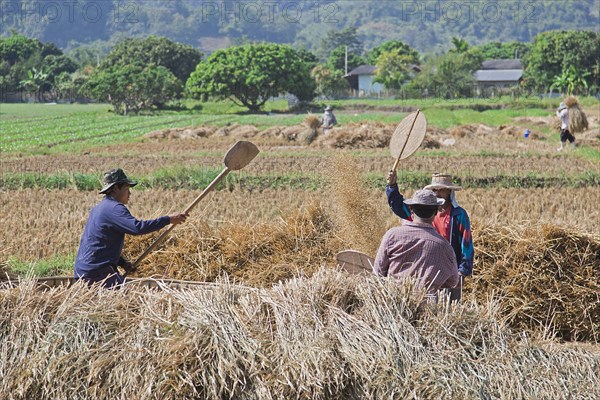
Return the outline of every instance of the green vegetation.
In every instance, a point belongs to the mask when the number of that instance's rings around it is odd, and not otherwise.
[[[48,154],[83,151],[91,146],[98,146],[137,141],[146,133],[161,129],[204,125],[223,126],[229,124],[254,125],[260,130],[275,126],[288,126],[301,124],[307,114],[287,114],[287,101],[266,102],[265,107],[271,113],[253,114],[244,113],[242,108],[229,101],[203,103],[199,108],[196,102],[189,101],[179,104],[179,109],[168,110],[124,117],[110,112],[110,107],[104,104],[74,105],[60,104],[55,105],[33,104],[0,104],[0,149],[3,153]],[[484,99],[463,99],[454,101],[424,100],[362,100],[332,101],[334,108],[341,111],[337,115],[340,124],[357,123],[363,121],[375,121],[387,123],[396,123],[407,113],[401,111],[403,106],[418,107],[426,114],[429,125],[445,129],[456,125],[484,123],[490,125],[510,124],[515,116],[547,116],[557,105],[557,99],[522,98],[512,101],[506,98],[499,98],[494,102]],[[587,107],[599,103],[595,98],[581,98],[580,103]],[[583,157],[597,159],[597,151],[587,150],[578,153]],[[343,109],[357,112],[343,114]],[[321,109],[316,107],[313,112],[320,113]]]
[[[493,11],[489,14],[489,2],[478,0],[467,2],[436,1],[431,3],[411,2],[342,1],[330,2],[298,1],[286,12],[286,3],[255,3],[261,8],[256,19],[253,11],[244,11],[243,2],[232,2],[230,8],[225,8],[223,2],[201,2],[189,0],[144,0],[134,3],[106,1],[95,2],[99,17],[91,23],[84,10],[85,3],[55,3],[63,18],[53,18],[55,14],[31,3],[13,1],[3,9],[4,17],[0,29],[0,35],[7,36],[13,30],[28,36],[34,36],[45,42],[54,42],[60,47],[72,50],[85,46],[94,56],[86,58],[94,63],[98,54],[106,55],[105,45],[114,43],[123,37],[166,36],[173,41],[208,48],[199,38],[215,38],[226,36],[218,45],[224,47],[229,43],[238,43],[242,41],[295,43],[316,52],[337,47],[343,43],[331,39],[348,37],[358,26],[361,39],[357,49],[369,50],[388,40],[403,40],[420,52],[431,52],[448,49],[451,36],[456,36],[476,45],[494,41],[506,43],[514,41],[531,42],[537,34],[551,29],[564,30],[590,29],[599,25],[598,3],[591,0],[541,0],[522,2],[494,2],[500,15],[496,19]],[[337,36],[327,34],[334,26],[339,33]],[[296,20],[296,7],[301,13]]]
[[[22,261],[17,258],[12,256],[8,258],[8,268],[10,272],[25,276],[30,274],[36,276],[51,276],[72,275],[76,256],[73,252],[65,255],[62,254],[54,256],[47,259],[41,259],[34,262],[28,262]]]
[[[588,171],[577,175],[546,176],[537,174],[512,175],[476,176],[469,175],[456,177],[459,183],[468,188],[485,188],[490,187],[519,188],[570,187],[584,187],[600,185],[600,172]],[[216,186],[215,190],[231,190],[235,188],[254,189],[323,189],[327,187],[328,178],[318,173],[306,173],[296,172],[280,174],[249,174],[241,172],[230,174]],[[85,191],[94,191],[101,188],[101,180],[99,175],[78,173],[46,174],[32,173],[5,173],[0,179],[0,190],[10,190],[40,188],[51,190],[70,188]],[[146,176],[134,177],[139,183],[135,190],[151,189],[178,189],[203,190],[222,170],[214,168],[186,167],[160,169]],[[407,187],[423,187],[432,179],[429,172],[413,172],[399,171],[399,180]],[[362,176],[369,188],[382,188],[385,183],[380,173],[367,173]]]

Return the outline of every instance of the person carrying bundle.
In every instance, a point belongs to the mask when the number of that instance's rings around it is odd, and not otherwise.
[[[575,137],[570,133],[569,128],[569,112],[567,107],[565,103],[561,102],[556,112],[557,117],[560,119],[560,146],[556,151],[562,151],[567,140],[574,147],[576,146],[575,141]]]
[[[577,98],[573,96],[568,96],[560,104],[556,112],[558,118],[553,125],[556,130],[560,131],[560,147],[556,150],[562,151],[566,142],[569,141],[572,146],[575,147],[575,134],[582,132],[589,128],[589,124],[586,115],[580,107]]]

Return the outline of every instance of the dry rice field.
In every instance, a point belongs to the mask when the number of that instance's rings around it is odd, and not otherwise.
[[[119,166],[132,176],[144,176],[163,168],[190,167],[221,168],[226,149],[237,139],[252,140],[262,152],[247,168],[235,174],[251,176],[302,174],[320,180],[317,188],[232,185],[212,192],[158,250],[145,259],[135,276],[202,281],[205,285],[196,290],[142,289],[111,291],[76,286],[39,291],[30,277],[17,286],[0,282],[0,398],[13,399],[159,399],[170,398],[195,399],[435,399],[444,398],[521,399],[591,399],[600,398],[600,236],[599,185],[563,185],[560,180],[543,187],[498,187],[492,183],[496,176],[566,178],[599,174],[598,162],[571,152],[556,153],[556,143],[539,136],[524,142],[517,128],[491,131],[485,126],[429,131],[428,146],[401,163],[401,174],[446,172],[488,185],[467,184],[456,196],[471,218],[475,248],[474,276],[465,283],[464,303],[455,306],[422,304],[423,294],[393,280],[350,276],[335,269],[335,253],[351,247],[373,255],[385,230],[399,223],[385,203],[385,175],[393,163],[387,147],[391,126],[372,126],[355,142],[348,131],[306,145],[276,130],[262,134],[243,126],[226,134],[156,133],[133,144],[92,147],[79,154],[3,155],[3,174],[80,172],[95,174]],[[9,268],[14,259],[31,263],[75,254],[89,211],[101,198],[95,191],[32,189],[0,190],[0,270],[13,281],[20,278]],[[133,189],[129,207],[135,217],[148,219],[184,209],[200,192],[196,190]],[[155,235],[127,238],[124,254],[133,259],[149,245]],[[590,148],[599,149],[598,116],[592,115],[593,129],[582,141]],[[409,195],[420,187],[400,182],[403,193]],[[73,273],[68,265],[54,270],[58,274]],[[366,174],[374,184],[364,184]]]

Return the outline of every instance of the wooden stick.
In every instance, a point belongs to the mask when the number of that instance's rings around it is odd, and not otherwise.
[[[198,203],[201,200],[231,171],[228,167],[225,167],[223,171],[208,185],[198,197],[185,209],[184,213],[186,214],[190,212]],[[138,258],[133,264],[135,268],[161,241],[173,230],[176,225],[172,225],[160,234],[154,241]]]

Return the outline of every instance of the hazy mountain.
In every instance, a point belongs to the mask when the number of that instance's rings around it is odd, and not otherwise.
[[[530,41],[537,33],[555,29],[600,31],[600,0],[555,0],[515,1],[471,0],[466,1],[436,0],[355,1],[287,0],[228,1],[218,0],[112,0],[74,1],[0,0],[0,34],[5,36],[14,31],[66,49],[97,41],[114,42],[126,37],[155,35],[165,36],[175,41],[192,45],[208,52],[232,43],[253,40],[295,44],[316,50],[320,47],[322,39],[329,30],[340,30],[350,26],[356,27],[366,50],[390,39],[402,40],[421,52],[437,52],[447,49],[453,36],[459,37],[475,45],[493,41]]]

